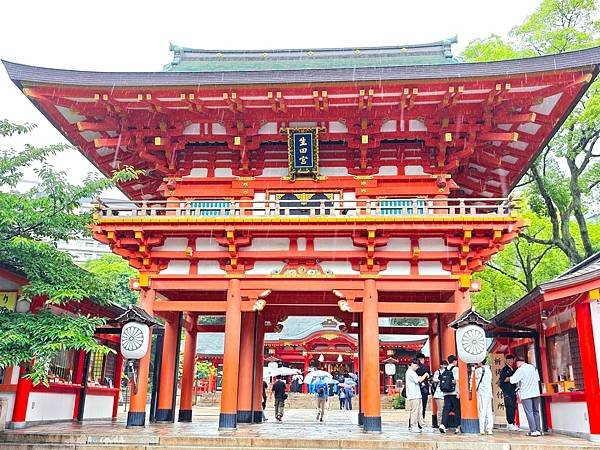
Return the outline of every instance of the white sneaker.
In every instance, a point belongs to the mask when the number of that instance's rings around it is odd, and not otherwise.
[[[421,433],[421,430],[418,428],[409,428],[409,432],[414,433]]]
[[[539,431],[535,431],[530,434],[532,436],[541,436],[541,432]]]
[[[487,435],[493,435],[493,431],[489,430],[491,431],[487,431]]]
[[[440,434],[441,433],[446,433],[446,428],[442,423],[439,427]]]

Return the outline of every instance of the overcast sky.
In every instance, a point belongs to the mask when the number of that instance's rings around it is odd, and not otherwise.
[[[540,0],[476,0],[362,1],[304,0],[300,2],[287,1],[162,1],[108,0],[88,2],[82,1],[14,1],[0,4],[0,58],[24,64],[67,69],[114,71],[157,71],[170,61],[169,42],[184,46],[209,49],[257,49],[379,46],[423,43],[458,36],[458,44],[452,49],[457,56],[470,40],[493,33],[505,35],[535,10]],[[41,145],[65,140],[10,81],[4,69],[0,67],[0,117],[16,122],[35,122],[39,127],[25,138],[0,141],[0,145],[19,148],[26,142]],[[75,183],[95,168],[83,157],[74,151],[54,159],[56,167],[69,173]]]

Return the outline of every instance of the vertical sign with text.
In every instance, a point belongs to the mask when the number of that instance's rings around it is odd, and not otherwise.
[[[493,379],[492,378],[493,396],[494,424],[506,424],[506,415],[503,394],[498,384],[499,379],[499,375],[505,363],[504,354],[499,353],[491,354],[491,364]]]
[[[283,128],[281,131],[288,134],[288,152],[289,174],[289,179],[293,181],[299,177],[309,177],[317,180],[319,170],[318,163],[319,157],[318,134],[322,129],[317,127],[312,128]]]

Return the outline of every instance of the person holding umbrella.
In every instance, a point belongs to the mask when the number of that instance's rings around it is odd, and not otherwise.
[[[328,396],[328,387],[325,382],[323,377],[318,377],[315,383],[315,392],[317,403],[317,420],[323,422],[326,404]]]

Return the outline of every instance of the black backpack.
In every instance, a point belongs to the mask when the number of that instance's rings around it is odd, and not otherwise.
[[[449,393],[455,391],[455,382],[453,374],[452,368],[446,368],[439,376],[439,386],[441,391],[445,393]]]

